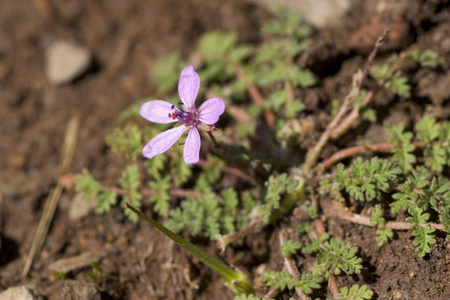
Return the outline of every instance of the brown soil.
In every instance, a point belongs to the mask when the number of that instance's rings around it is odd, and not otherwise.
[[[55,260],[95,250],[106,251],[107,255],[95,266],[69,273],[69,277],[85,282],[94,282],[102,294],[102,299],[232,299],[233,295],[224,285],[222,280],[155,230],[144,224],[136,225],[125,220],[119,206],[106,215],[91,214],[75,223],[68,218],[68,210],[75,193],[72,189],[64,192],[45,245],[27,279],[22,278],[21,274],[48,192],[54,184],[66,125],[73,113],[81,114],[81,124],[74,161],[70,172],[76,173],[87,167],[102,182],[113,184],[124,164],[105,147],[104,138],[116,126],[119,113],[140,98],[155,94],[149,75],[149,69],[160,56],[176,50],[188,56],[202,32],[215,29],[237,31],[242,42],[258,43],[260,24],[271,17],[264,8],[238,0],[222,1],[179,0],[125,1],[118,0],[98,1],[83,0],[51,1],[51,15],[47,16],[33,4],[47,1],[4,1],[0,2],[0,228],[1,241],[0,264],[0,290],[23,284],[31,285],[41,294],[50,298],[61,284],[48,272],[48,265]],[[308,109],[323,107],[332,99],[343,97],[348,90],[352,75],[362,64],[381,27],[390,26],[393,33],[391,40],[378,59],[383,59],[394,51],[416,46],[436,50],[450,63],[449,16],[448,1],[415,1],[409,1],[398,16],[387,16],[374,13],[376,1],[356,1],[341,27],[317,31],[307,65],[320,76],[321,84],[305,96],[312,101]],[[365,263],[362,275],[349,279],[338,279],[338,284],[366,283],[374,290],[378,299],[450,299],[450,247],[444,236],[440,237],[431,254],[425,259],[419,258],[410,240],[410,232],[398,232],[393,242],[380,249],[376,246],[374,230],[331,219],[328,225],[330,234],[346,239],[359,248]],[[403,101],[388,104],[381,96],[374,101],[386,112],[380,121],[404,117],[407,122],[426,111],[440,118],[448,118],[448,86],[445,82],[445,71],[413,76],[413,84],[421,98],[409,104]],[[52,86],[45,77],[45,50],[51,42],[59,39],[74,41],[87,47],[95,57],[95,63],[88,73],[71,84],[58,87]],[[262,263],[275,270],[282,268],[276,232],[268,231],[249,237],[243,246],[229,248],[222,258],[254,269]],[[375,141],[384,139],[373,125],[357,132]],[[213,245],[200,241],[202,247],[214,256],[221,256]],[[427,90],[429,82],[442,82],[440,89]],[[330,145],[323,155],[331,153],[337,146]]]

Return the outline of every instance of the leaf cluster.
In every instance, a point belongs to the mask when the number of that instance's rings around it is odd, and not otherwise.
[[[365,300],[372,299],[373,295],[374,294],[372,290],[365,285],[359,286],[361,285],[355,284],[350,287],[351,288],[345,287],[341,288],[339,292],[339,294],[336,300]]]
[[[341,201],[345,198],[341,191],[345,191],[352,199],[359,201],[372,201],[381,197],[383,193],[390,191],[391,187],[396,184],[398,178],[401,173],[401,169],[395,164],[385,159],[380,159],[375,157],[368,161],[364,161],[360,156],[352,162],[354,163],[347,169],[342,163],[338,165],[334,175],[328,178],[324,177],[321,183],[321,191],[330,193],[336,199]]]
[[[385,227],[386,221],[384,217],[383,216],[383,212],[381,206],[380,204],[376,205],[374,211],[373,211],[371,216],[370,223],[377,228],[376,232],[377,236],[377,243],[380,247],[387,243],[389,240],[393,238],[393,230]]]
[[[142,153],[142,147],[143,135],[141,130],[135,125],[128,125],[121,129],[116,129],[106,138],[106,142],[113,152],[119,153],[123,153],[129,158],[135,158]]]
[[[411,94],[411,86],[406,75],[403,74],[402,70],[402,66],[405,60],[410,60],[414,61],[423,67],[436,68],[444,66],[445,60],[436,52],[429,50],[423,50],[416,49],[407,51],[392,55],[386,63],[381,65],[373,66],[370,71],[371,76],[388,89],[398,96],[405,98],[410,98]]]
[[[180,207],[173,209],[170,213],[170,218],[165,225],[175,231],[180,231],[187,228],[191,234],[195,235],[203,233],[212,240],[217,240],[221,235],[234,233],[238,229],[243,229],[247,225],[249,220],[248,216],[256,205],[256,201],[247,193],[242,194],[242,205],[241,207],[237,192],[230,188],[224,189],[219,196],[213,192],[208,188],[205,189],[205,178],[198,181],[196,190],[199,194],[181,202]]]
[[[283,174],[270,176],[266,184],[266,189],[265,200],[264,204],[260,207],[260,215],[264,222],[269,222],[270,216],[274,210],[279,208],[280,205],[281,195],[285,193],[293,193],[298,185],[298,181],[294,177],[284,173]]]
[[[269,287],[276,290],[283,290],[287,289],[291,290],[297,287],[301,288],[304,293],[309,294],[315,289],[320,289],[320,284],[323,280],[323,277],[310,273],[305,273],[300,277],[295,277],[287,272],[283,271],[278,272],[276,271],[272,271],[270,272],[265,272],[262,274],[262,278]]]
[[[89,171],[85,169],[80,173],[76,175],[75,180],[75,191],[83,193],[83,199],[87,201],[95,201],[95,212],[98,214],[102,214],[108,212],[111,208],[111,206],[115,205],[117,201],[117,194],[111,191],[104,189],[93,177],[89,172]]]

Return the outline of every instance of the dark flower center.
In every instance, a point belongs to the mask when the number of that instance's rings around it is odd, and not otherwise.
[[[193,111],[188,110],[188,111],[184,110],[184,106],[183,103],[178,103],[179,108],[178,108],[173,105],[172,106],[172,112],[168,114],[168,117],[174,120],[176,119],[180,122],[184,123],[187,125],[195,125],[198,121],[198,113],[195,107]]]

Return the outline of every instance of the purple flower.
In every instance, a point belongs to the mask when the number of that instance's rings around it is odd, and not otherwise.
[[[206,101],[197,109],[195,106],[195,100],[199,90],[200,84],[200,80],[198,75],[192,66],[187,66],[181,71],[178,87],[179,96],[182,102],[178,104],[179,108],[165,101],[159,100],[155,100],[144,103],[140,108],[140,115],[151,122],[160,123],[164,123],[179,122],[177,126],[161,133],[152,138],[143,149],[143,154],[146,158],[150,159],[159,154],[166,152],[184,133],[188,133],[184,146],[183,156],[186,164],[193,164],[198,163],[201,144],[200,136],[198,129],[209,131],[213,130],[215,124],[225,109],[225,103],[222,99],[216,98],[212,98]]]

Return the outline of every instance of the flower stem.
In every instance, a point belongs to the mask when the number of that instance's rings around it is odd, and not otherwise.
[[[249,276],[246,274],[230,267],[221,262],[217,259],[210,256],[206,253],[177,234],[173,232],[155,220],[147,216],[141,211],[130,204],[126,203],[127,208],[133,211],[141,218],[149,223],[168,237],[185,249],[203,263],[224,278],[230,288],[235,292],[248,294],[253,292],[252,282]]]
[[[214,144],[215,147],[220,147],[220,146],[214,136],[211,131],[208,131],[208,134]]]

